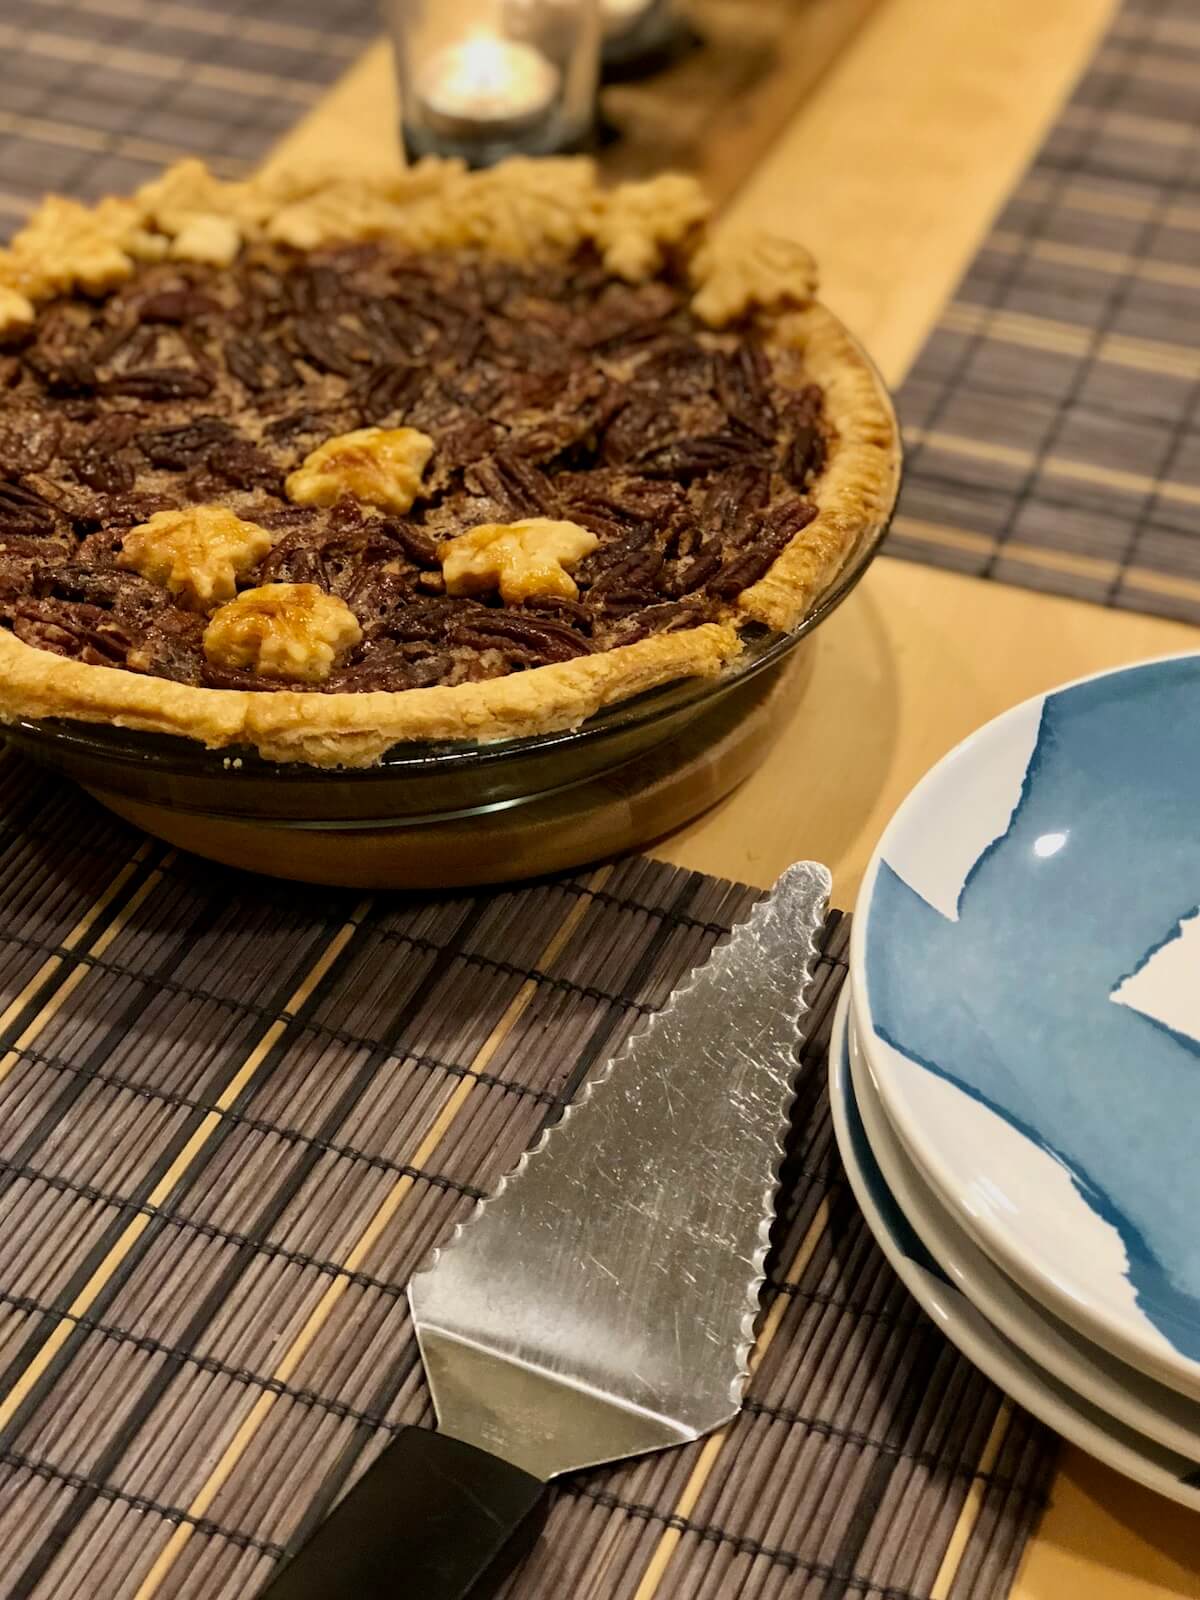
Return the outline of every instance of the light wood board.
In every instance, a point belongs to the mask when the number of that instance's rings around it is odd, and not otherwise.
[[[606,174],[615,180],[644,178],[669,166],[696,173],[719,204],[735,194],[805,99],[880,0],[689,0],[686,9],[697,43],[651,76],[603,85],[600,96],[601,121],[612,142],[603,144],[599,158]]]

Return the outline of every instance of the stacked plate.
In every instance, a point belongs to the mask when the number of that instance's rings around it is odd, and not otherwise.
[[[1021,705],[973,735],[923,779],[887,827],[862,887],[829,1070],[835,1123],[849,1177],[872,1230],[911,1292],[963,1351],[1024,1406],[1082,1447],[1171,1498],[1200,1508],[1200,750],[1200,656],[1190,655],[1103,674]]]

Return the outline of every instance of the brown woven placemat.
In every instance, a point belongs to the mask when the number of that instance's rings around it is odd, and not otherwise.
[[[888,552],[1034,588],[1200,622],[1200,4],[1195,0],[1126,0],[1086,73],[962,282],[901,392],[900,408],[908,443],[907,479]]]
[[[401,1423],[433,1421],[403,1298],[408,1275],[516,1158],[581,1080],[750,906],[753,890],[643,859],[509,892],[373,899],[239,876],[143,841],[73,791],[9,754],[0,763],[0,1585],[7,1600],[244,1600]],[[834,912],[825,933],[763,1308],[760,1360],[739,1420],[715,1440],[567,1480],[557,1492],[545,1539],[508,1590],[518,1600],[821,1596],[1000,1600],[1043,1502],[1054,1453],[1047,1436],[956,1354],[910,1300],[872,1243],[848,1193],[831,1136],[823,1073],[831,1010],[843,978],[847,922]]]
[[[223,177],[240,177],[307,111],[362,50],[380,26],[376,0],[5,0],[0,10],[0,45],[4,52],[4,87],[0,102],[0,234],[12,233],[47,189],[86,200],[130,192],[171,162],[187,156],[203,157]]]

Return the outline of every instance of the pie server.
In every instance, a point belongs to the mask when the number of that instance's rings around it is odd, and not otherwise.
[[[438,1431],[410,1426],[399,1434],[266,1590],[263,1600],[485,1600],[537,1536],[548,1480],[561,1473],[694,1440],[736,1415],[747,1373],[806,988],[831,884],[825,867],[801,862],[788,869],[748,918],[620,1053],[408,1287],[412,1316],[438,1416]]]

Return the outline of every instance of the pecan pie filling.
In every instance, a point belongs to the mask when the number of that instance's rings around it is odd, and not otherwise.
[[[232,266],[148,264],[104,300],[55,299],[0,357],[0,623],[26,644],[80,661],[210,688],[369,691],[480,681],[735,615],[735,603],[817,513],[811,495],[833,433],[799,351],[767,343],[748,320],[715,333],[692,314],[686,282],[662,278],[635,286],[611,277],[588,246],[569,261],[540,265],[363,243],[304,252],[253,242]]]

